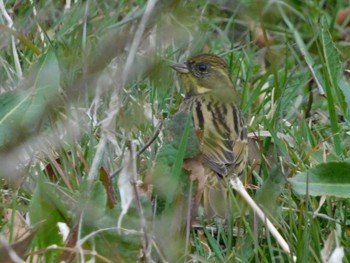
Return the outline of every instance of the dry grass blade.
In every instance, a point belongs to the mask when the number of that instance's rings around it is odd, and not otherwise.
[[[324,243],[324,247],[321,251],[321,258],[323,263],[339,263],[343,262],[344,254],[344,248],[340,246],[336,231],[334,229],[329,235],[327,239]]]
[[[310,0],[307,6],[300,1],[197,1],[154,0],[136,1],[8,1],[0,0],[0,101],[0,197],[3,213],[0,230],[7,242],[1,249],[0,261],[11,262],[97,261],[102,262],[281,262],[292,262],[294,254],[300,262],[344,262],[350,246],[349,207],[347,199],[325,194],[322,198],[309,195],[314,180],[308,176],[308,194],[296,194],[294,186],[285,181],[325,162],[345,162],[349,157],[350,90],[346,82],[349,78],[350,9],[345,1],[338,1],[335,6],[325,1]],[[169,65],[203,52],[219,55],[227,62],[230,75],[239,93],[238,100],[248,126],[249,157],[245,189],[240,182],[231,182],[239,193],[232,193],[227,181],[224,189],[208,189],[206,172],[191,138],[183,136],[184,120],[172,121],[185,95],[183,87]],[[16,250],[17,239],[28,227],[39,222],[45,222],[28,246],[28,255]],[[62,239],[60,223],[69,229],[69,235]],[[341,177],[332,174],[330,186],[336,186]],[[329,185],[319,187],[321,195]],[[246,204],[241,195],[246,199],[255,212]],[[117,170],[111,177],[107,174]]]
[[[197,181],[197,189],[192,206],[190,209],[192,214],[191,217],[193,219],[197,210],[204,192],[206,183],[207,183],[208,174],[205,173],[205,170],[202,164],[202,156],[196,156],[196,157],[188,159],[183,162],[183,168],[191,173],[190,178],[191,181]]]
[[[102,158],[103,153],[108,142],[109,138],[113,138],[113,136],[109,130],[111,124],[115,117],[118,113],[121,105],[119,93],[123,90],[126,83],[129,77],[132,63],[134,62],[137,50],[140,44],[141,40],[143,34],[153,9],[157,1],[156,0],[148,1],[145,11],[138,28],[135,34],[130,50],[128,54],[122,74],[120,77],[121,82],[118,86],[114,91],[111,97],[109,108],[107,112],[107,116],[101,123],[102,134],[101,139],[97,147],[97,151],[94,159],[88,176],[88,180],[92,181],[96,179],[98,173],[98,169]]]
[[[324,89],[319,81],[313,68],[310,64],[306,58],[305,60],[307,65],[312,75],[313,79],[315,82],[317,86],[319,93],[321,96],[325,96],[325,92]],[[306,50],[301,49],[300,50],[300,51],[305,59],[306,56],[305,51]]]
[[[157,1],[158,0],[149,0],[146,5],[145,12],[143,16],[136,32],[126,61],[122,77],[122,86],[124,86],[128,77],[133,63],[135,59],[136,53],[137,50],[141,42],[141,39],[146,27],[146,25],[151,15]]]
[[[20,241],[14,244],[9,244],[1,234],[0,238],[0,242],[2,245],[1,249],[0,247],[0,252],[1,262],[6,263],[22,263],[26,261],[22,260],[25,258],[25,253],[30,245],[30,244],[36,233],[37,232],[30,233],[27,237]]]
[[[118,228],[121,228],[122,221],[130,206],[135,197],[135,193],[133,185],[136,181],[136,154],[134,150],[133,144],[131,142],[131,149],[127,151],[123,160],[123,168],[120,173],[118,180],[118,183],[120,195],[122,211],[118,219],[118,225],[117,223]]]
[[[289,246],[282,236],[280,234],[278,231],[260,208],[249,195],[245,189],[242,183],[238,177],[234,177],[230,179],[230,183],[234,190],[236,190],[243,198],[249,205],[258,216],[266,225],[266,226],[270,232],[275,238],[282,248],[286,253],[291,254],[291,252]],[[293,261],[296,262],[297,258],[293,256]]]
[[[14,60],[17,73],[19,79],[21,79],[23,74],[22,71],[21,65],[17,51],[16,43],[15,41],[15,37],[13,35],[11,36],[12,52],[13,58]],[[6,10],[3,0],[0,0],[0,10],[10,29],[13,29],[13,22],[11,17]]]

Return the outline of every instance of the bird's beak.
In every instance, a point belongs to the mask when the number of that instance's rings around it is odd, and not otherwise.
[[[179,64],[175,64],[170,67],[172,68],[178,72],[184,74],[190,73],[189,72],[189,70],[187,64],[183,63],[177,63]]]

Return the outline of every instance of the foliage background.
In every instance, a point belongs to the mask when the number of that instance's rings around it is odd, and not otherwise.
[[[160,262],[194,261],[205,262],[292,262],[291,255],[284,253],[264,229],[264,223],[260,222],[240,198],[231,193],[231,217],[226,221],[200,218],[201,228],[194,230],[182,229],[189,192],[196,190],[181,167],[186,146],[169,122],[184,97],[181,87],[169,66],[199,52],[210,52],[220,55],[228,61],[233,81],[241,95],[241,105],[251,133],[250,162],[244,181],[249,192],[263,208],[285,238],[299,262],[326,262],[335,248],[344,248],[344,263],[349,261],[349,170],[347,161],[349,150],[349,114],[350,88],[348,83],[349,31],[349,1],[154,1],[37,1],[1,1],[0,32],[0,164],[2,212],[1,230],[2,256],[8,258],[9,243],[20,257],[26,254],[28,262],[78,261],[119,262],[151,261]],[[157,139],[142,154],[136,155],[158,131]],[[32,232],[22,243],[18,242],[29,228]],[[68,236],[61,235],[64,229],[61,223],[70,230]],[[314,192],[308,191],[313,185],[322,185]],[[184,129],[180,120],[177,128]]]

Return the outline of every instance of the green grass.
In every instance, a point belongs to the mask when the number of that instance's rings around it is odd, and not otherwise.
[[[189,199],[197,186],[191,186],[186,172],[182,170],[182,160],[194,146],[182,134],[170,141],[173,129],[171,121],[183,98],[181,85],[169,65],[186,59],[189,55],[204,51],[220,55],[228,62],[233,81],[241,95],[241,107],[251,132],[268,131],[270,136],[259,138],[259,148],[251,155],[244,181],[248,191],[262,207],[289,245],[298,262],[323,262],[321,252],[330,236],[333,243],[331,251],[337,246],[344,247],[344,262],[349,262],[350,254],[349,219],[349,199],[337,197],[336,191],[327,195],[317,215],[313,215],[323,198],[294,191],[287,179],[322,163],[347,161],[349,153],[350,93],[347,69],[349,53],[349,44],[344,26],[336,23],[336,12],[349,4],[345,1],[274,1],[230,1],[220,5],[220,1],[159,1],[153,9],[141,38],[130,68],[125,62],[135,50],[131,49],[147,6],[151,1],[90,1],[73,3],[69,9],[65,9],[64,2],[36,1],[15,6],[15,1],[6,1],[5,6],[11,13],[15,28],[9,28],[0,15],[0,84],[0,148],[1,206],[3,214],[13,210],[12,216],[4,218],[0,225],[2,235],[11,245],[19,240],[18,230],[35,229],[33,241],[20,245],[29,252],[27,262],[53,262],[71,259],[75,262],[84,262],[94,257],[99,262],[185,262],[292,262],[292,257],[284,252],[240,196],[230,192],[230,216],[226,221],[199,217],[200,229],[185,229]],[[124,207],[118,179],[133,175],[133,183],[122,187],[128,197],[135,194],[135,189],[141,189],[128,207]],[[274,40],[261,47],[256,40],[257,28],[262,28]],[[136,155],[157,131],[157,123],[164,122],[154,142],[141,155]],[[59,233],[57,222],[65,222],[71,233],[65,241]],[[129,208],[121,223],[122,228],[116,227],[123,209]],[[178,128],[191,134],[185,120]],[[20,217],[31,219],[19,225]],[[15,40],[15,51],[11,45],[11,35]],[[14,50],[18,55],[20,64],[16,64]],[[292,143],[281,138],[280,134],[287,136]],[[342,183],[350,185],[345,175]],[[320,96],[320,85],[325,93]],[[261,160],[257,166],[253,159]]]

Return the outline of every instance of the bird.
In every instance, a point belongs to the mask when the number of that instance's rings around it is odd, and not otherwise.
[[[185,63],[178,63],[171,66],[179,75],[185,92],[185,97],[179,108],[178,112],[187,112],[192,119],[192,123],[198,140],[201,157],[201,162],[208,176],[206,180],[204,194],[204,207],[211,216],[219,215],[224,217],[226,203],[223,208],[217,209],[223,198],[224,193],[227,188],[227,180],[232,177],[242,175],[246,166],[248,155],[247,128],[241,111],[239,107],[239,97],[230,76],[229,68],[225,60],[216,55],[208,53],[203,53],[189,58]]]

